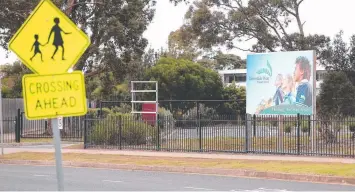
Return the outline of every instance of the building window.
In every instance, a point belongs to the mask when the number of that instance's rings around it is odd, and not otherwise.
[[[228,78],[228,83],[233,83],[231,82],[235,81],[235,76],[233,75],[229,75],[227,76]]]
[[[230,80],[229,79],[227,75],[224,75],[224,83],[226,83]]]
[[[237,74],[235,77],[235,81],[238,82],[246,82],[246,74]]]
[[[233,83],[234,80],[237,83],[242,82],[246,82],[246,74],[231,74],[229,75],[225,75],[224,78],[224,82],[229,83]]]

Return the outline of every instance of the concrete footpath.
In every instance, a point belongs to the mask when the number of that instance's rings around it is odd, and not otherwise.
[[[170,152],[147,151],[131,150],[109,150],[87,149],[66,149],[62,149],[62,153],[72,153],[95,154],[106,154],[119,155],[136,156],[159,157],[166,157],[189,158],[197,158],[218,159],[241,160],[256,160],[279,161],[288,161],[307,162],[330,163],[343,163],[350,164],[355,163],[355,159],[347,158],[323,157],[305,156],[267,155],[245,154],[207,153],[192,153]],[[5,148],[5,154],[24,152],[49,152],[54,153],[54,148]]]

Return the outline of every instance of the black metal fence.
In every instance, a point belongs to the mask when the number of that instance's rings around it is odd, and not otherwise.
[[[4,117],[3,120],[3,128],[4,134],[3,138],[5,143],[12,143],[16,142],[16,120],[17,122],[16,118]]]
[[[16,116],[12,117],[3,117],[4,135],[4,143],[12,143],[16,142],[19,143],[24,141],[27,142],[48,142],[52,137],[52,131],[49,125],[49,120],[27,120],[24,113],[19,108]],[[63,117],[63,128],[60,132],[61,134],[61,138],[63,141],[84,142],[84,117]]]
[[[211,152],[254,153],[279,154],[302,155],[341,156],[355,157],[355,118],[350,117],[327,120],[322,120],[314,119],[309,116],[246,116],[242,117],[233,115],[215,116],[208,118],[184,119],[176,119],[171,116],[159,116],[158,121],[152,120],[145,120],[139,115],[127,115],[112,115],[105,118],[89,118],[85,119],[85,135],[84,144],[85,148],[116,149],[132,149],[149,150]]]
[[[33,139],[48,138],[52,138],[52,131],[49,124],[51,122],[48,120],[25,120],[24,113],[21,117],[20,122],[21,138]],[[84,117],[64,117],[63,120],[63,128],[64,129],[60,130],[61,135],[61,139],[65,141],[71,141],[82,142],[84,138],[83,139],[84,131],[83,125],[84,121]]]

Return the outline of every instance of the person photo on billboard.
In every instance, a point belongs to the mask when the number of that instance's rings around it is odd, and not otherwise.
[[[287,74],[284,78],[283,80],[282,87],[283,91],[285,95],[284,96],[284,100],[282,104],[294,104],[296,100],[293,90],[294,90],[294,80],[292,75],[291,74]]]
[[[282,103],[283,103],[284,98],[284,94],[282,90],[283,77],[282,74],[278,74],[275,81],[276,91],[273,97],[273,99],[275,106],[280,105]]]
[[[310,107],[312,106],[312,90],[310,82],[311,70],[311,66],[309,61],[306,57],[302,56],[296,58],[294,76],[294,81],[298,83],[296,95],[296,103],[302,104],[307,106]]]

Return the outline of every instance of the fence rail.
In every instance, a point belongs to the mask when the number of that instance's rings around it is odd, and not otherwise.
[[[175,119],[171,116],[159,116],[158,126],[150,126],[155,122],[149,122],[136,115],[119,115],[103,118],[98,118],[84,119],[85,134],[84,143],[86,148],[123,149],[157,150],[172,151],[249,153],[279,154],[302,155],[337,156],[355,157],[355,119],[349,118],[341,118],[324,121],[313,119],[308,116],[251,116],[242,117],[230,116],[216,116],[209,118],[183,119]]]
[[[19,143],[23,140],[35,142],[48,142],[48,139],[52,138],[52,131],[50,128],[48,120],[27,120],[24,113],[19,108],[16,116],[12,117],[3,117],[4,135],[3,135],[5,143],[12,143],[16,142]],[[64,141],[83,142],[84,138],[84,116],[82,117],[63,117],[63,129],[59,132],[61,132],[61,139]]]
[[[47,138],[52,138],[52,131],[50,128],[49,124],[49,120],[34,120],[28,121],[30,120],[24,121],[24,116],[21,116],[21,129],[21,138],[30,138],[34,139]],[[64,117],[63,120],[63,128],[61,131],[61,139],[67,141],[75,141],[82,142],[84,138],[83,139],[84,131],[83,125],[84,121],[84,117]]]

